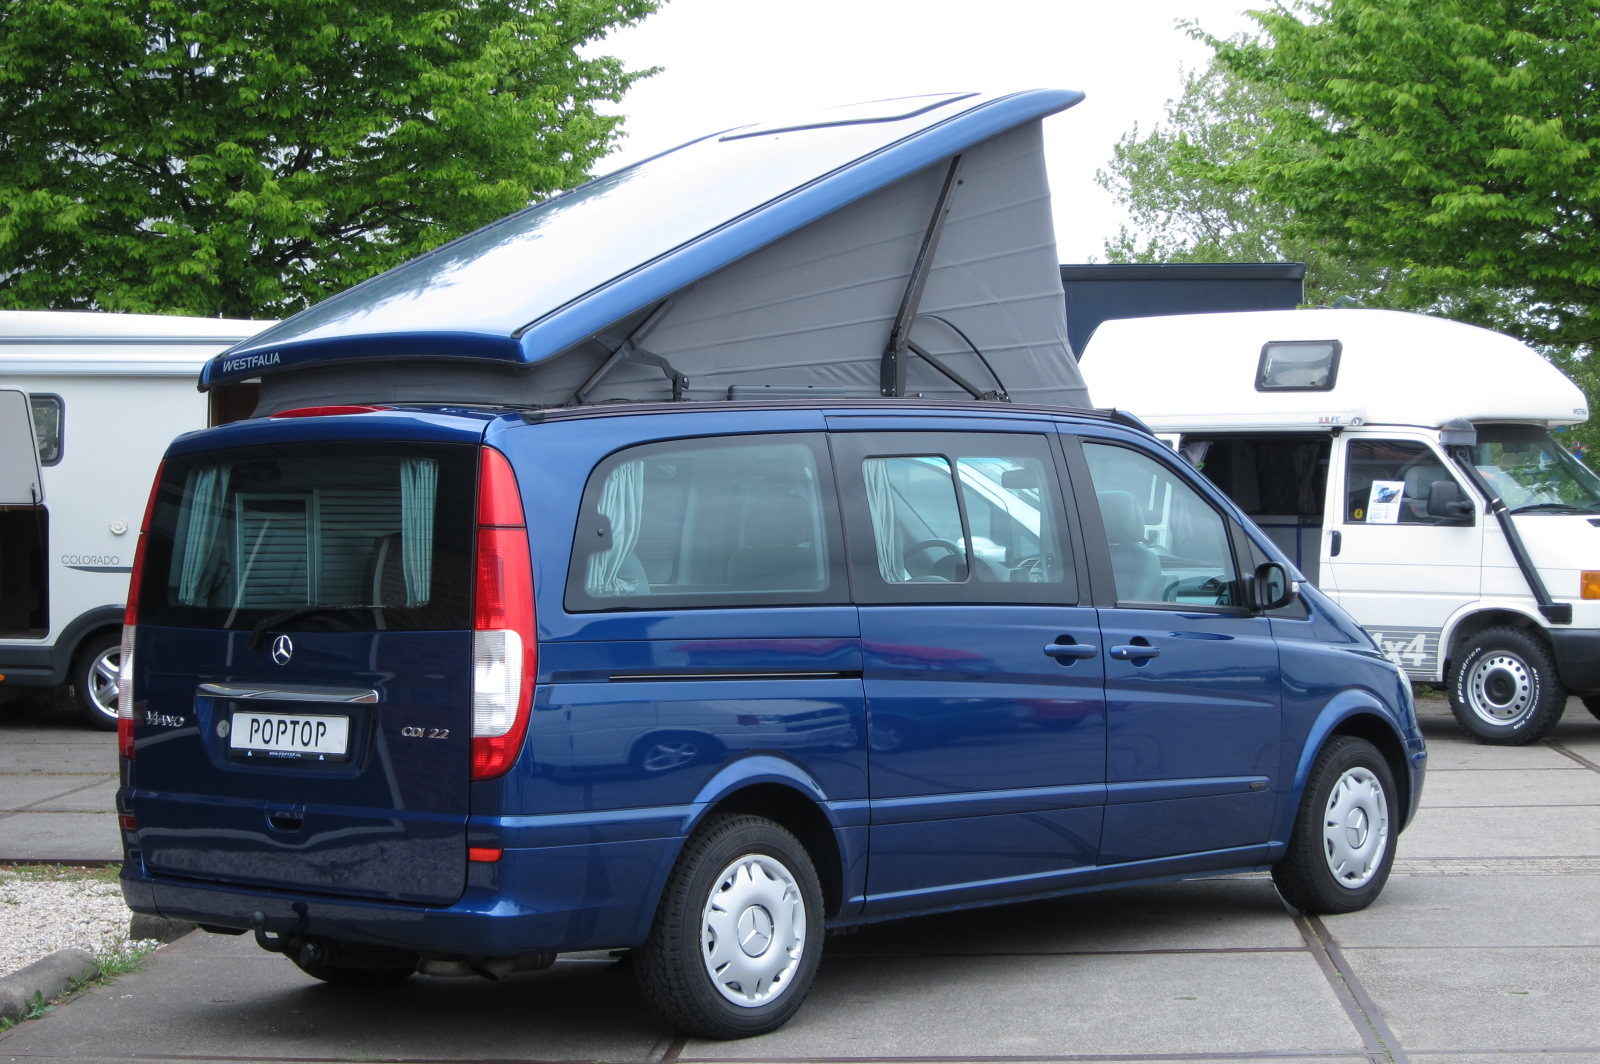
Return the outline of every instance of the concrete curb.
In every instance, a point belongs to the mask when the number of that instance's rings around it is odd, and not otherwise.
[[[13,973],[0,978],[0,1019],[15,1021],[21,1019],[40,1001],[47,1003],[71,989],[74,983],[80,983],[94,978],[100,974],[100,968],[94,956],[78,947],[60,950]]]

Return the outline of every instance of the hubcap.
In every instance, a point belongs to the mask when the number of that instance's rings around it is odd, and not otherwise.
[[[1473,713],[1484,722],[1498,726],[1516,725],[1532,711],[1537,695],[1537,681],[1526,663],[1514,654],[1500,652],[1486,655],[1472,667],[1466,683],[1466,699]]]
[[[1386,853],[1389,838],[1387,805],[1382,785],[1374,773],[1363,767],[1354,767],[1346,771],[1335,784],[1326,807],[1324,821],[1324,852],[1328,866],[1336,881],[1346,888],[1357,889],[1369,882],[1376,873]]]
[[[114,646],[104,650],[96,656],[89,671],[89,696],[95,707],[108,717],[115,718],[117,714],[117,683],[120,660],[120,647]]]
[[[767,855],[750,854],[733,861],[719,874],[702,912],[702,960],[715,988],[724,999],[743,1007],[757,1007],[785,992],[803,954],[807,923],[804,900],[793,874],[779,861]]]

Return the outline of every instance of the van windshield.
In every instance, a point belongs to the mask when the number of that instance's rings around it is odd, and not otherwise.
[[[1600,514],[1600,477],[1554,441],[1545,430],[1529,426],[1485,425],[1477,427],[1477,442],[1471,449],[1474,466],[1512,513],[1530,512]]]
[[[472,494],[474,487],[473,448],[464,446],[327,442],[260,447],[177,457],[167,461],[152,518],[139,606],[141,622],[182,627],[250,628],[268,622],[277,630],[374,628],[457,629],[470,627],[469,603]]]

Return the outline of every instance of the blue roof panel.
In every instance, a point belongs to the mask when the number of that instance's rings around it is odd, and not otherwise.
[[[823,216],[986,139],[1076,104],[1080,92],[1036,90],[1002,95],[954,94],[886,100],[713,134],[596,180],[484,227],[324,301],[214,358],[201,374],[202,388],[313,363],[383,358],[480,359],[516,365],[548,360],[595,332]]]

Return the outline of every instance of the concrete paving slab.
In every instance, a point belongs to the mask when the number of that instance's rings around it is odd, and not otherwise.
[[[85,782],[89,777],[81,776],[63,777],[74,784],[70,789],[33,807],[30,812],[44,811],[90,813],[115,813],[116,807],[115,803],[118,781],[114,778]],[[39,777],[23,777],[29,779],[35,779]]]
[[[1568,768],[1560,771],[1430,771],[1425,782],[1423,803],[1426,809],[1436,809],[1450,807],[1583,805],[1600,806],[1600,774],[1571,762]]]
[[[1596,1022],[1595,991],[1600,985],[1600,948],[1577,947],[1566,949],[1495,948],[1491,949],[1347,949],[1344,955],[1407,1051],[1448,1053],[1452,1062],[1472,1053],[1506,1052],[1545,1053],[1544,1060],[1559,1059],[1558,1052],[1583,1060],[1600,1059],[1600,1023]]]
[[[95,804],[80,811],[114,810],[115,781],[84,775],[30,775],[0,774],[0,814],[16,811],[31,807],[64,808],[69,804],[85,802],[102,803],[104,794],[111,795],[111,804]],[[94,791],[92,796],[82,794],[86,789]]]
[[[1480,874],[1457,876],[1393,876],[1380,899],[1365,911],[1321,918],[1343,949],[1424,947],[1476,950],[1518,946],[1566,949],[1579,946],[1600,947],[1600,922],[1593,918],[1600,910],[1600,875],[1499,876]]]
[[[1428,772],[1431,780],[1433,774],[1456,770],[1517,772],[1542,769],[1565,770],[1573,768],[1576,763],[1559,751],[1541,743],[1527,746],[1497,746],[1478,744],[1457,731],[1443,734],[1428,734]]]
[[[880,925],[828,940],[828,955],[919,956],[934,952],[941,955],[1049,954],[1197,950],[1298,949],[1304,945],[1268,877],[1255,875],[1107,891],[1042,902],[954,913]]]
[[[119,773],[115,737],[96,733],[92,742],[13,742],[11,732],[0,733],[0,773],[9,774],[37,773],[66,774],[76,773],[114,777]]]
[[[39,812],[23,812],[0,817],[0,859],[52,861],[92,860],[99,861],[120,860],[122,856],[121,841],[115,813]]]
[[[1565,855],[1600,856],[1600,818],[1592,807],[1458,808],[1431,808],[1425,800],[1411,828],[1400,838],[1400,858],[1561,856]]]
[[[393,1060],[397,1061],[518,1060],[659,1060],[676,1036],[649,1015],[624,967],[612,962],[562,961],[546,972],[517,975],[500,983],[417,977],[397,987],[360,991],[318,984],[281,957],[262,952],[249,940],[196,934],[163,948],[150,956],[146,970],[113,985],[91,989],[44,1018],[0,1036],[0,1060],[87,1059],[117,1055],[123,1060]]]
[[[905,1057],[1139,1055],[1193,1052],[1216,1054],[1358,1054],[1363,1042],[1309,952],[950,958],[826,957],[808,1005],[787,1026],[766,1036],[729,1043],[690,1040],[682,1056],[718,1060]]]

